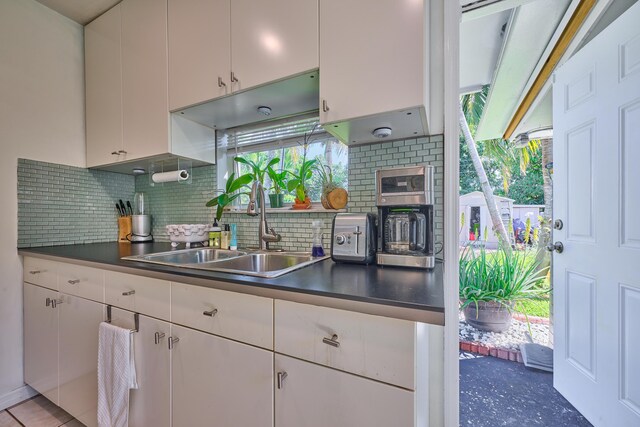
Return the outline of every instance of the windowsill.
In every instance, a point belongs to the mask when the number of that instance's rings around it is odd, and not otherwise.
[[[315,203],[311,208],[307,209],[294,209],[290,206],[285,206],[281,208],[274,208],[266,207],[266,213],[298,214],[303,213],[340,213],[347,212],[347,209],[326,209],[321,206],[319,201],[316,207]],[[246,213],[246,206],[244,207],[239,207],[225,208],[225,213]]]

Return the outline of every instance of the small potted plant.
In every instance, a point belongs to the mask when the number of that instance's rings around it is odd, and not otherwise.
[[[326,209],[342,209],[346,207],[348,200],[348,192],[334,182],[333,177],[332,169],[330,166],[323,163],[318,159],[318,164],[316,169],[319,173],[323,182],[322,186],[321,199],[322,206]]]
[[[283,170],[277,173],[270,165],[267,169],[267,173],[271,181],[271,189],[274,193],[269,194],[270,204],[270,208],[282,208],[284,201],[284,195],[283,190],[287,188],[286,179],[287,171]]]
[[[217,207],[216,212],[216,220],[220,221],[224,212],[224,208],[232,203],[236,199],[242,195],[249,195],[249,191],[238,191],[253,181],[253,174],[246,174],[236,178],[234,173],[232,173],[226,183],[225,190],[219,195],[206,203],[207,207]]]
[[[251,171],[249,175],[252,176],[253,180],[258,180],[264,187],[264,180],[265,176],[268,172],[268,169],[274,165],[280,162],[280,158],[273,158],[270,160],[265,161],[263,160],[252,161],[243,157],[235,157],[234,161],[244,164],[250,167]],[[257,198],[258,204],[261,207],[262,194],[259,194]]]
[[[539,298],[550,291],[541,287],[540,283],[546,276],[546,268],[540,269],[535,257],[523,251],[511,251],[501,247],[495,253],[488,253],[484,246],[477,248],[469,244],[462,252],[460,260],[460,283],[459,294],[461,302],[461,309],[464,314],[466,322],[477,329],[494,332],[503,332],[509,328],[511,321],[513,307],[517,308],[526,300]]]
[[[287,181],[287,187],[289,192],[294,192],[295,197],[295,201],[292,207],[294,209],[309,209],[311,206],[311,200],[308,194],[306,183],[311,177],[316,161],[315,159],[307,160],[303,156],[303,160],[297,172],[288,171],[293,177]]]

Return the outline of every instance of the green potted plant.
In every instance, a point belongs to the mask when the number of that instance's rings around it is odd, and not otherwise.
[[[307,209],[311,207],[311,202],[306,185],[307,180],[311,178],[316,161],[315,159],[307,160],[304,156],[299,169],[295,172],[288,171],[292,176],[292,178],[288,180],[287,185],[288,191],[294,193],[295,197],[295,201],[292,209]]]
[[[248,191],[241,192],[240,189],[252,182],[253,178],[252,174],[246,174],[235,178],[235,174],[232,172],[226,183],[225,190],[219,195],[206,203],[207,207],[217,207],[216,212],[216,220],[220,221],[224,212],[224,208],[232,203],[236,199],[242,195],[249,195]]]
[[[539,269],[539,263],[531,253],[524,251],[508,251],[501,247],[495,252],[489,253],[483,246],[479,248],[469,245],[464,248],[460,258],[460,283],[459,294],[461,302],[461,309],[464,314],[466,322],[477,329],[494,332],[503,332],[509,328],[511,321],[513,308],[517,308],[526,300],[537,299],[550,291],[540,286],[541,281],[546,277],[546,268]]]
[[[273,158],[270,160],[259,160],[253,161],[249,159],[239,156],[234,158],[234,161],[247,165],[252,170],[249,174],[253,180],[258,180],[264,187],[264,180],[266,173],[267,175],[268,168],[280,162],[280,158]],[[258,194],[257,200],[259,206],[261,206],[262,194]]]
[[[273,193],[269,194],[270,203],[270,207],[275,208],[279,208],[283,207],[284,199],[284,194],[282,191],[287,188],[286,178],[287,174],[287,170],[283,170],[277,173],[270,165],[267,169],[267,173],[271,181],[271,190],[273,190]]]

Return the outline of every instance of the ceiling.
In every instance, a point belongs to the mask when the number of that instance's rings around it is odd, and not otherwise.
[[[35,0],[80,24],[85,25],[121,1],[122,0]]]

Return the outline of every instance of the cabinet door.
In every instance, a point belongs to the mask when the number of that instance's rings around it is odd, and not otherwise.
[[[130,390],[130,402],[129,425],[133,427],[167,427],[171,426],[170,407],[170,352],[167,345],[170,330],[169,323],[139,315],[139,331],[134,334],[134,352],[138,389]],[[135,328],[134,313],[112,307],[112,324],[129,329]]]
[[[423,1],[371,0],[320,0],[320,101],[326,101],[329,111],[321,111],[321,123],[338,121],[423,105],[425,93],[425,67],[424,58],[427,53],[424,41],[425,22]]]
[[[318,67],[318,0],[264,0],[257,2],[253,0],[232,0],[231,5],[231,53],[232,71],[239,82],[233,83],[233,91],[241,90],[279,79]]]
[[[52,308],[50,301],[57,297],[57,292],[26,283],[24,283],[24,368],[25,382],[55,404],[59,405],[58,394],[58,311]]]
[[[173,345],[172,356],[172,372],[173,426],[203,426],[207,425],[232,426],[273,426],[273,353],[247,345],[175,325],[172,325],[172,338],[180,340]]]
[[[167,64],[167,0],[127,0],[122,2],[122,86],[123,120],[124,160],[136,159],[168,152],[169,142],[168,85]]]
[[[97,426],[97,376],[98,340],[99,324],[104,320],[104,304],[65,294],[60,294],[59,300],[63,302],[56,304],[55,310],[59,312],[59,336],[60,406],[80,421],[87,426]]]
[[[230,87],[230,4],[229,0],[169,0],[168,5],[169,82],[169,101],[171,111],[225,95]]]
[[[122,81],[121,58],[121,5],[118,4],[84,27],[85,52],[86,140],[86,148],[87,166],[91,167],[113,163],[119,160],[118,151],[123,149],[122,142]]]
[[[286,377],[281,381],[280,389],[276,383],[275,402],[275,424],[279,427],[325,427],[384,426],[405,427],[414,426],[414,396],[412,392],[346,373],[277,354],[275,358],[275,373],[286,373]]]

